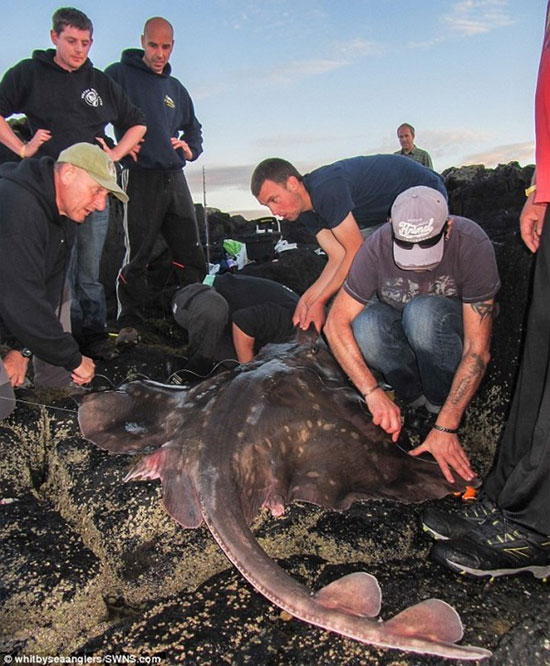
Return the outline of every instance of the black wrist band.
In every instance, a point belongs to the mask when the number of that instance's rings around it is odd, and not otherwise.
[[[458,430],[458,428],[453,429],[444,427],[437,424],[434,424],[432,427],[437,430],[443,432],[451,434],[457,434]]]

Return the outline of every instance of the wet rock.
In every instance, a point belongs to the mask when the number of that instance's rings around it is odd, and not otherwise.
[[[123,478],[136,459],[129,456],[112,456],[93,447],[79,436],[74,402],[30,395],[0,427],[0,454],[3,464],[0,493],[0,531],[0,651],[15,654],[98,656],[113,654],[161,658],[161,664],[309,664],[444,665],[449,661],[365,646],[289,618],[250,587],[225,558],[206,529],[182,530],[161,508],[159,482],[123,483]],[[530,576],[485,581],[458,577],[426,559],[431,543],[418,527],[420,507],[375,501],[357,503],[342,515],[305,504],[292,504],[280,520],[261,513],[252,527],[265,550],[296,578],[315,590],[348,572],[366,570],[378,577],[383,593],[382,616],[384,620],[419,600],[437,596],[457,607],[466,628],[464,641],[494,650],[493,664],[545,664],[549,662],[548,592],[544,584]],[[494,241],[502,282],[489,371],[464,420],[461,436],[480,475],[489,470],[504,421],[517,365],[527,303],[532,259],[517,236],[517,216],[524,201],[523,189],[530,179],[530,171],[511,164],[493,170],[471,167],[445,172],[453,211],[473,217],[488,229]],[[98,363],[98,371],[113,385],[141,375],[164,381],[177,369],[186,351],[186,338],[169,318],[148,319],[143,342],[111,363]],[[288,284],[301,293],[325,263],[306,245],[248,269]],[[232,236],[229,216],[219,223]],[[460,500],[446,498],[448,506]]]
[[[2,562],[0,651],[10,654],[58,654],[71,651],[104,620],[106,615],[102,592],[100,561],[94,553],[84,545],[83,540],[48,502],[39,500],[31,494],[21,494],[14,502],[0,506],[0,529],[2,533]]]

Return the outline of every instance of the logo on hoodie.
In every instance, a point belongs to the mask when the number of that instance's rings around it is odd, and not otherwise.
[[[96,107],[104,105],[100,96],[97,91],[93,88],[89,88],[82,93],[81,97],[89,106]]]
[[[172,109],[175,109],[175,104],[173,100],[166,94],[165,93],[164,101],[165,105]]]

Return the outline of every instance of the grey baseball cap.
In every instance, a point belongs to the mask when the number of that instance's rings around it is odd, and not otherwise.
[[[115,165],[106,152],[96,145],[82,142],[75,144],[60,152],[57,162],[69,163],[84,170],[100,185],[105,188],[124,203],[128,203],[128,197],[124,191],[118,186],[116,178],[116,169]]]
[[[397,196],[391,208],[391,221],[393,232],[393,250],[394,260],[398,267],[407,270],[430,270],[439,264],[443,255],[445,239],[444,229],[449,215],[447,202],[443,194],[437,190],[426,186],[416,186],[408,189]]]

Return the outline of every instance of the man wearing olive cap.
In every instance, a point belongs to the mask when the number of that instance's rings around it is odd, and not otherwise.
[[[440,192],[429,187],[417,186],[404,191],[395,200],[391,209],[391,219],[368,238],[356,255],[347,278],[330,311],[325,329],[330,345],[341,366],[365,398],[375,424],[380,425],[396,442],[402,428],[400,407],[380,387],[374,371],[393,387],[398,398],[415,411],[415,422],[422,436],[422,443],[412,451],[413,456],[429,451],[438,462],[445,477],[452,482],[451,467],[468,482],[476,476],[456,434],[463,414],[480,383],[489,359],[489,349],[495,296],[500,286],[493,248],[485,232],[474,222],[466,218],[449,215],[446,201]]]
[[[91,212],[104,210],[109,191],[125,203],[128,197],[117,185],[114,164],[105,152],[92,144],[78,143],[62,151],[56,163],[52,158],[29,159],[18,163],[6,163],[0,167],[0,341],[11,349],[0,363],[0,418],[6,417],[14,408],[13,388],[23,385],[29,361],[33,357],[35,386],[70,388],[71,381],[78,385],[87,384],[94,376],[94,361],[80,353],[78,345],[70,333],[69,293],[65,286],[65,276],[77,225],[83,222]]]

